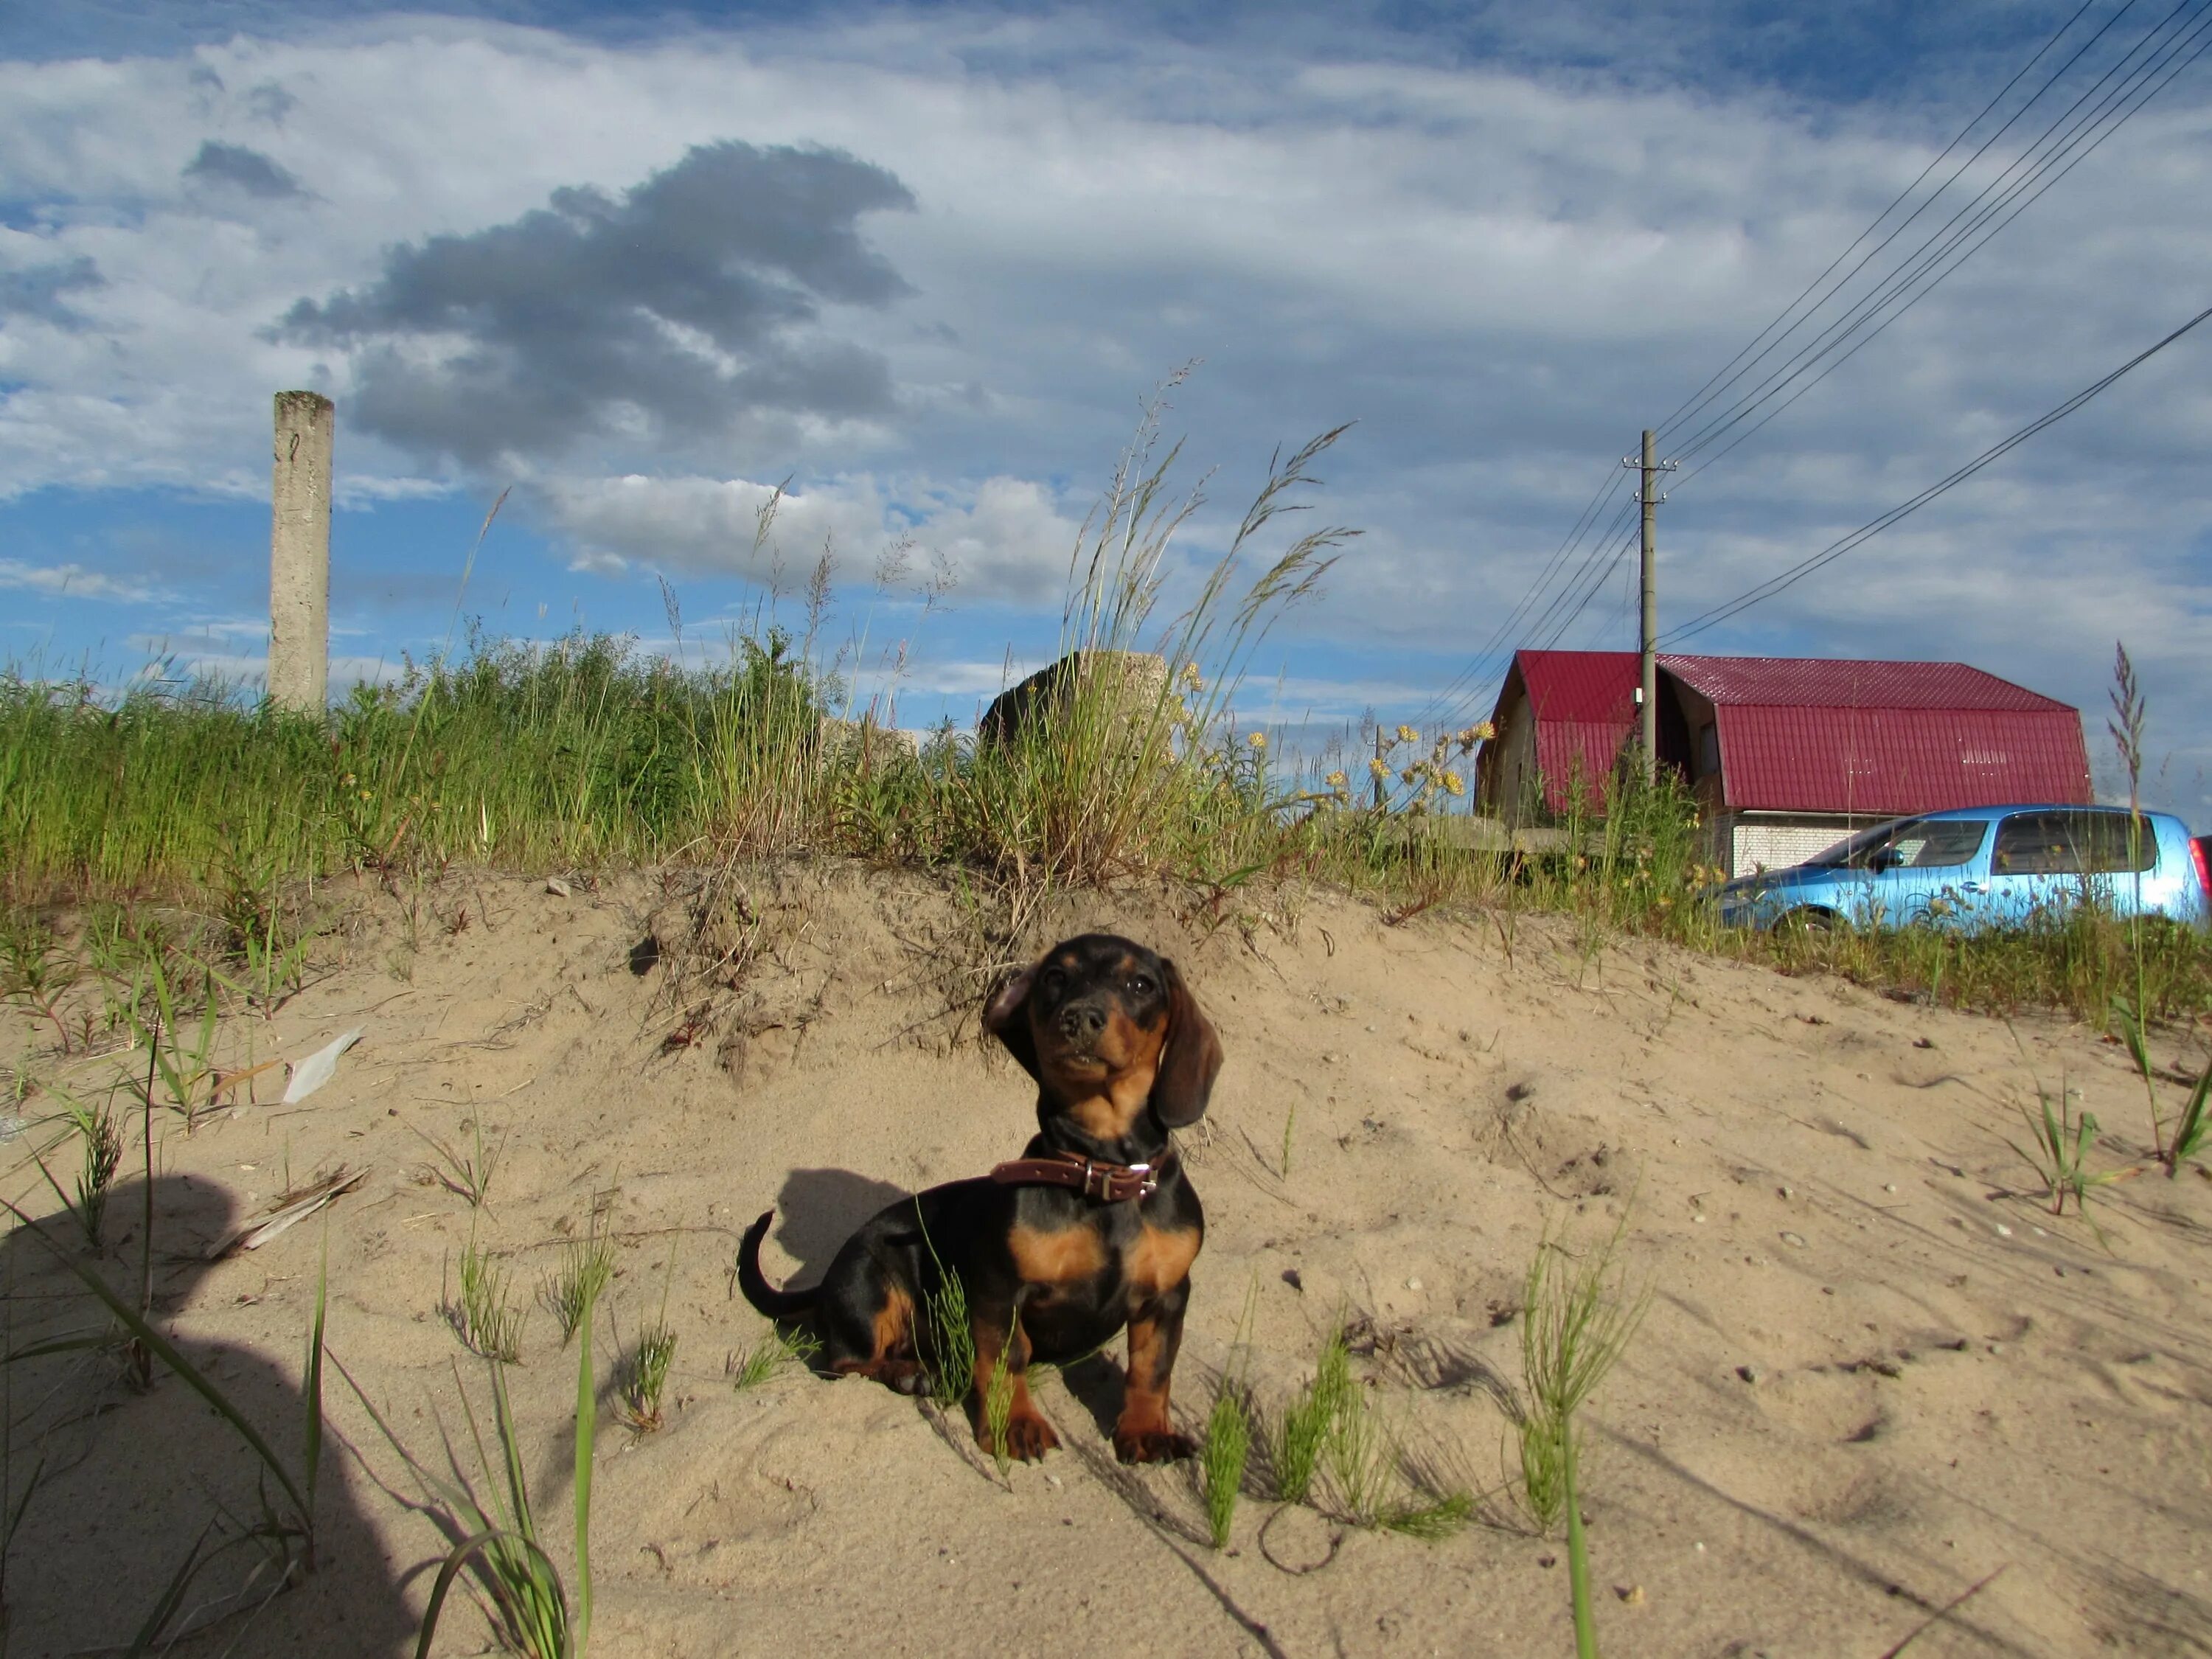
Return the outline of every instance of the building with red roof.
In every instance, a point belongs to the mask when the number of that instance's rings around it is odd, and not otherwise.
[[[1659,656],[1659,760],[1688,781],[1712,838],[1713,854],[1734,873],[1796,863],[1865,824],[1911,813],[2014,802],[2087,804],[2093,799],[2081,718],[2075,708],[1963,664],[1664,655]],[[1494,736],[1478,758],[1478,796],[1508,819],[1565,810],[1578,787],[1593,804],[1635,740],[1639,662],[1634,652],[1522,651],[1516,653],[1493,712]]]

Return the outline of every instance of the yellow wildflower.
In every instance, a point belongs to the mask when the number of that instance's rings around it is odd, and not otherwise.
[[[1385,761],[1378,757],[1368,762],[1368,768],[1372,776],[1379,780],[1389,777],[1390,769]]]
[[[1249,746],[1256,751],[1264,750],[1267,744],[1267,739],[1264,732],[1255,731],[1248,735],[1246,741]]]
[[[1412,726],[1400,725],[1396,729],[1396,736],[1399,742],[1410,744],[1418,741],[1418,732]]]

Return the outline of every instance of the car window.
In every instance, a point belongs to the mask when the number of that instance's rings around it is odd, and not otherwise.
[[[2131,842],[2130,815],[2124,812],[2071,813],[2077,846],[2081,849],[2083,866],[2094,872],[2148,871],[2155,866],[2157,852],[2156,829],[2146,817],[2136,820]]]
[[[2124,812],[2055,811],[2015,814],[2001,823],[1991,863],[1992,873],[2022,875],[2101,873],[2153,869],[2156,862],[2156,830],[2147,820],[2141,823],[2130,848],[2129,816]]]
[[[1966,864],[1978,852],[1988,830],[1985,820],[1931,820],[1901,827],[1887,849],[1886,868],[1925,869],[1954,867]]]
[[[2081,865],[2074,840],[2069,830],[2069,813],[2051,812],[2012,814],[2000,823],[1991,860],[1991,872],[1999,875],[2077,874]]]
[[[1914,834],[1925,828],[1924,821],[1917,819],[1878,825],[1855,834],[1805,861],[1813,866],[1863,868],[1876,854],[1900,836]]]

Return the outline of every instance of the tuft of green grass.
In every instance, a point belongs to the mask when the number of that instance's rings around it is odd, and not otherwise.
[[[479,1110],[472,1107],[469,1121],[473,1147],[459,1149],[411,1124],[408,1127],[437,1154],[438,1164],[431,1171],[441,1186],[466,1200],[473,1210],[482,1208],[508,1136],[505,1132],[488,1146]]]
[[[787,1334],[772,1327],[759,1340],[733,1352],[725,1367],[734,1389],[740,1391],[760,1385],[787,1363],[807,1364],[819,1350],[819,1341],[805,1333]]]
[[[114,972],[118,978],[128,975],[131,989],[121,1006],[135,1047],[144,1047],[168,1097],[166,1108],[183,1118],[188,1134],[197,1128],[200,1112],[212,1103],[216,1071],[213,1058],[222,1012],[213,968],[185,955],[180,963],[164,939],[154,936],[129,943]],[[185,1018],[193,1006],[185,975],[196,967],[200,981],[197,1017],[187,1029]],[[144,1097],[149,1112],[156,1103],[149,1085]]]
[[[2063,1215],[2068,1197],[2072,1196],[2077,1213],[2086,1214],[2087,1194],[2094,1188],[2120,1180],[2123,1171],[2090,1172],[2086,1157],[2101,1131],[2094,1114],[2073,1108],[2071,1093],[2063,1078],[2055,1104],[2051,1092],[2037,1079],[2038,1111],[2032,1113],[2023,1105],[2018,1109],[2031,1136],[2027,1146],[2008,1139],[2008,1144],[2033,1167],[2044,1182],[2053,1215]]]
[[[521,1335],[527,1309],[511,1305],[509,1276],[487,1249],[480,1249],[473,1234],[461,1250],[458,1297],[447,1302],[443,1311],[463,1345],[486,1358],[513,1364],[520,1360]]]
[[[1378,1525],[1387,1512],[1400,1470],[1400,1449],[1374,1407],[1365,1386],[1353,1380],[1337,1396],[1336,1407],[1322,1445],[1322,1462],[1337,1508],[1345,1519],[1364,1528]]]
[[[1241,1492],[1253,1438],[1250,1406],[1242,1388],[1225,1379],[1209,1412],[1200,1443],[1199,1465],[1210,1536],[1215,1550],[1224,1548],[1230,1539],[1236,1510]]]
[[[1474,1494],[1462,1491],[1452,1491],[1425,1498],[1407,1500],[1385,1508],[1377,1521],[1381,1528],[1425,1542],[1439,1542],[1457,1534],[1471,1523],[1476,1510]]]
[[[984,1423],[990,1449],[1000,1482],[1009,1484],[1011,1460],[1007,1439],[1015,1383],[1011,1369],[1011,1356],[1020,1340],[1019,1304],[1016,1303],[1007,1337],[1000,1346],[990,1371],[982,1401]]]
[[[2212,1121],[2208,1121],[2208,1104],[2212,1103],[2212,1060],[2208,1060],[2172,1127],[2166,1163],[2168,1179],[2178,1176],[2182,1166],[2203,1156],[2209,1135],[2212,1135]]]
[[[1462,1529],[1475,1513],[1473,1493],[1448,1487],[1412,1468],[1399,1437],[1383,1419],[1366,1386],[1352,1371],[1347,1333],[1340,1322],[1323,1341],[1312,1377],[1269,1429],[1246,1395],[1245,1408],[1265,1437],[1275,1496],[1285,1502],[1316,1504],[1352,1524],[1391,1531],[1426,1541],[1436,1541]]]
[[[2128,918],[2128,952],[2132,975],[2131,994],[2110,998],[2112,1015],[2143,1085],[2150,1122],[2154,1156],[2172,1167],[2157,1097],[2155,1077],[2148,1050],[2148,1011],[2146,1006],[2142,943],[2142,877],[2138,866],[2144,826],[2140,807],[2140,786],[2147,705],[2124,644],[2116,644],[2113,686],[2109,695],[2112,713],[2106,724],[2129,782],[2128,860],[2134,899]]]
[[[638,1340],[617,1366],[617,1389],[622,1416],[632,1429],[641,1434],[656,1431],[663,1425],[661,1401],[678,1346],[678,1337],[666,1321],[666,1310],[677,1253],[672,1245],[664,1278],[663,1294],[659,1310],[641,1333]]]
[[[102,1249],[106,1204],[123,1154],[123,1126],[108,1103],[92,1108],[58,1090],[54,1090],[79,1147],[79,1166],[73,1200],[60,1188],[41,1156],[37,1158],[39,1169],[77,1223],[87,1250],[96,1255]]]
[[[677,1333],[658,1319],[646,1327],[617,1368],[617,1391],[623,1419],[640,1434],[656,1431],[663,1425],[662,1399],[678,1345]]]
[[[81,1164],[76,1183],[77,1201],[75,1206],[88,1249],[97,1253],[101,1249],[105,1209],[110,1188],[118,1168],[123,1151],[121,1124],[106,1105],[94,1109],[71,1102],[69,1113],[80,1137]]]
[[[601,1231],[599,1218],[595,1213],[585,1238],[570,1241],[565,1248],[560,1268],[540,1282],[540,1300],[559,1323],[563,1347],[570,1342],[611,1280],[614,1267],[614,1242]]]
[[[11,912],[0,914],[0,1001],[21,1001],[55,1027],[63,1056],[70,1055],[74,1047],[71,1034],[58,1009],[62,1000],[80,977],[78,965],[60,947],[50,927],[36,918]]]
[[[1548,1231],[1540,1240],[1525,1281],[1521,1345],[1525,1398],[1520,1429],[1522,1491],[1532,1516],[1546,1532],[1565,1516],[1567,1532],[1571,1607],[1580,1659],[1596,1659],[1595,1631],[1589,1591],[1589,1565],[1578,1493],[1580,1437],[1575,1417],[1627,1349],[1648,1308],[1651,1289],[1631,1292],[1616,1260],[1626,1223],[1626,1211],[1605,1243],[1576,1261]]]
[[[1315,1376],[1281,1416],[1272,1439],[1271,1452],[1276,1495],[1287,1503],[1306,1503],[1335,1425],[1358,1385],[1351,1375],[1349,1351],[1345,1330],[1339,1324],[1326,1339],[1317,1360]]]
[[[267,858],[248,858],[234,847],[228,851],[216,888],[216,915],[226,953],[243,973],[242,990],[247,1001],[270,1020],[303,982],[307,954],[313,942],[311,933],[294,921],[282,896],[283,880]]]
[[[578,1376],[573,1439],[572,1484],[577,1583],[573,1598],[558,1567],[540,1542],[502,1363],[490,1360],[495,1463],[465,1389],[461,1398],[479,1467],[492,1493],[488,1508],[463,1478],[441,1479],[416,1460],[349,1373],[346,1379],[382,1436],[447,1513],[448,1531],[460,1535],[433,1581],[418,1635],[416,1659],[428,1659],[452,1588],[462,1573],[475,1566],[501,1644],[529,1659],[581,1659],[587,1649],[593,1607],[590,1529],[596,1418],[589,1310],[579,1325]]]
[[[972,1388],[976,1358],[972,1317],[965,1287],[957,1273],[948,1268],[936,1252],[917,1200],[915,1206],[917,1222],[935,1271],[935,1283],[923,1285],[921,1333],[933,1403],[947,1410],[964,1400]]]

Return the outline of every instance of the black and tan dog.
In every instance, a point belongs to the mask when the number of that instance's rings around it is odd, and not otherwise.
[[[738,1283],[755,1308],[780,1322],[810,1319],[820,1344],[819,1370],[868,1376],[902,1392],[919,1392],[938,1362],[925,1310],[952,1273],[964,1290],[974,1334],[974,1368],[967,1402],[979,1439],[989,1446],[982,1401],[1003,1352],[1012,1389],[1005,1450],[1024,1460],[1040,1457],[1059,1442],[1025,1388],[1029,1363],[1069,1363],[1128,1329],[1126,1392],[1113,1443],[1123,1462],[1158,1462],[1190,1455],[1191,1443],[1171,1426],[1168,1395],[1188,1295],[1188,1271],[1202,1243],[1203,1213],[1170,1137],[1202,1115],[1222,1058],[1218,1040],[1170,962],[1123,938],[1092,933],[1064,941],[1000,989],[987,1005],[982,1021],[1038,1083],[1037,1130],[1021,1158],[981,1177],[938,1186],[886,1207],[843,1244],[816,1290],[778,1292],[761,1275],[757,1255],[774,1212],[748,1229],[738,1253]]]

